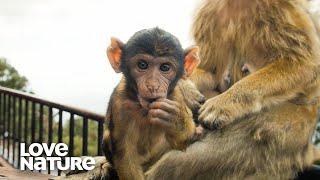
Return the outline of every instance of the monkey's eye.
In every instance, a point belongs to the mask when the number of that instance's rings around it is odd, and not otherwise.
[[[142,70],[146,70],[148,67],[148,63],[146,61],[142,60],[140,60],[137,64],[138,68]]]
[[[171,68],[170,64],[164,63],[165,64],[161,64],[160,69],[160,70],[164,72],[168,72]]]

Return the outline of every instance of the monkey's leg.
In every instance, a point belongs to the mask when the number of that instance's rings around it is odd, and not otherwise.
[[[298,125],[292,126],[299,122],[287,123],[276,123],[280,120],[274,117],[280,116],[273,110],[266,114],[262,114],[248,119],[242,119],[229,125],[225,129],[209,132],[204,139],[191,145],[184,151],[171,151],[166,154],[146,172],[147,179],[178,179],[184,179],[189,180],[197,179],[201,180],[212,179],[244,179],[248,178],[257,179],[289,179],[294,177],[296,172],[300,171],[311,163],[309,156],[313,151],[312,147],[308,142],[310,128],[303,128],[310,122],[303,122]],[[284,108],[274,108],[280,111],[287,111],[281,116],[285,117],[291,112],[292,116],[297,116],[300,112],[295,113],[290,111],[295,108],[293,107],[288,109]],[[297,136],[297,132],[305,136]]]
[[[197,112],[201,106],[205,101],[205,98],[197,88],[195,84],[190,80],[188,79],[180,79],[178,83],[178,87],[179,87],[182,94],[187,105],[193,112]]]
[[[115,168],[117,173],[120,180],[142,180],[144,179],[144,175],[143,170],[137,158],[137,157],[136,153],[131,150],[133,149],[127,150],[129,149],[124,149],[125,153],[120,156],[119,157],[117,153],[113,158],[114,168]]]
[[[254,150],[254,145],[247,144],[246,150],[242,147],[228,147],[221,143],[214,145],[214,138],[212,142],[202,142],[196,143],[185,152],[179,151],[171,151],[163,156],[146,174],[146,178],[149,180],[165,179],[176,180],[184,179],[185,180],[200,180],[223,179],[245,179],[249,177],[255,179],[259,178],[280,179],[288,179],[292,177],[293,173],[290,166],[285,166],[281,161],[286,162],[290,162],[290,157],[280,157],[277,161],[270,155],[272,160],[268,159],[262,150]],[[235,144],[240,143],[235,141],[231,141]],[[276,171],[274,173],[273,171],[274,166]],[[220,148],[214,147],[215,146],[220,146]],[[282,168],[278,169],[277,168],[282,166]]]
[[[184,152],[180,151],[171,151],[166,154],[154,165],[146,173],[146,179],[150,180],[163,179],[170,179],[174,180],[183,179],[187,180],[195,179],[196,175],[200,172],[199,165],[204,169],[209,169],[207,160],[213,161],[208,156],[215,152],[211,152],[211,148],[206,147],[210,144],[198,142],[187,148],[187,151]],[[212,173],[207,173],[208,177]]]
[[[186,151],[171,151],[164,155],[150,170],[146,172],[146,178],[149,180],[165,179],[176,180],[182,179],[187,180],[191,180],[224,179],[228,178],[233,179],[236,177],[239,179],[244,179],[244,176],[240,170],[235,168],[242,163],[238,161],[243,158],[239,156],[250,155],[246,153],[242,147],[238,147],[239,149],[232,147],[225,146],[225,144],[220,144],[220,141],[216,146],[213,138],[211,143],[209,139],[203,140],[205,141],[195,143],[189,147],[188,147]],[[240,153],[238,158],[236,153]],[[252,170],[252,168],[247,170],[248,171]],[[232,150],[233,152],[230,151],[230,147]]]

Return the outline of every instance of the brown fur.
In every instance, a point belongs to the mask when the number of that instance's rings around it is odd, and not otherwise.
[[[181,88],[175,84],[183,77],[188,77],[199,64],[198,51],[198,47],[191,47],[184,51],[179,42],[174,36],[167,32],[158,28],[147,29],[142,30],[134,34],[126,44],[114,38],[111,39],[111,45],[107,51],[107,55],[112,66],[117,72],[122,72],[124,76],[121,81],[115,89],[110,99],[107,115],[109,124],[104,137],[105,146],[104,149],[107,160],[112,161],[112,166],[117,173],[120,180],[139,180],[144,179],[144,171],[147,169],[166,152],[172,149],[176,149],[183,150],[193,140],[196,130],[192,112],[184,101]],[[103,173],[113,176],[114,170],[109,173]],[[102,171],[108,171],[108,167]]]
[[[219,87],[226,71],[230,71],[234,85],[226,91],[205,103],[201,115],[203,120],[210,123],[218,121],[222,129],[209,132],[203,140],[195,143],[188,147],[186,152],[174,151],[167,153],[147,172],[148,179],[271,179],[289,179],[294,177],[297,172],[311,165],[317,155],[310,141],[316,123],[319,89],[319,54],[320,50],[319,39],[313,22],[305,9],[303,0],[206,0],[196,16],[193,28],[194,36],[197,44],[200,48],[200,74],[193,74],[192,78],[202,91],[216,91],[211,87]],[[252,73],[244,78],[239,72],[241,66],[245,63],[252,68]],[[203,74],[211,74],[211,77],[202,79]],[[213,81],[219,83],[213,85]],[[214,78],[212,82],[210,78]]]
[[[174,92],[167,98],[180,103],[182,106],[180,115],[183,122],[177,122],[180,130],[176,133],[168,135],[165,130],[157,125],[150,124],[148,118],[138,102],[131,101],[128,97],[130,92],[127,92],[125,88],[126,84],[125,78],[123,79],[116,89],[112,97],[108,114],[111,114],[112,127],[111,128],[111,140],[113,141],[114,145],[112,153],[114,165],[121,179],[144,179],[142,172],[150,166],[150,164],[161,157],[161,155],[173,148],[180,149],[185,149],[187,142],[187,140],[191,138],[195,130],[195,126],[193,122],[191,110],[185,105],[178,87],[174,89]]]

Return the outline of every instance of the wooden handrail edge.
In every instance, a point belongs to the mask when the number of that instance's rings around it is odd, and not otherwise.
[[[91,112],[90,111],[75,107],[58,103],[38,97],[29,93],[24,92],[8,88],[0,86],[0,92],[2,92],[18,97],[24,98],[24,99],[45,105],[49,107],[60,109],[67,112],[72,113],[73,113],[80,116],[86,117],[89,119],[100,121],[104,121],[105,120],[105,116],[97,113]]]

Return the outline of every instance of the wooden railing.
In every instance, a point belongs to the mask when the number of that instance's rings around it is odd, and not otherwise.
[[[82,121],[82,150],[81,155],[85,156],[88,155],[88,122],[93,120],[96,124],[96,128],[89,130],[95,133],[97,133],[96,148],[95,154],[89,154],[93,156],[98,155],[102,155],[102,150],[101,148],[103,132],[103,125],[105,116],[77,108],[65,105],[42,99],[30,94],[2,87],[0,87],[0,148],[0,155],[9,163],[16,168],[20,168],[20,143],[24,143],[28,144],[36,142],[42,142],[50,144],[54,142],[53,134],[57,134],[56,143],[65,142],[69,147],[69,152],[68,156],[74,156],[74,149],[80,147],[75,147],[74,137],[75,135],[75,121]],[[64,126],[69,126],[69,133],[63,132]],[[57,125],[58,127],[54,129],[53,125]],[[63,141],[68,137],[68,142]],[[48,171],[49,174],[53,172]]]

